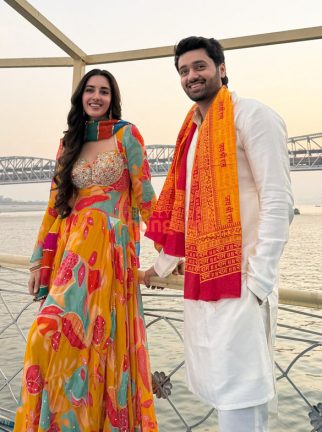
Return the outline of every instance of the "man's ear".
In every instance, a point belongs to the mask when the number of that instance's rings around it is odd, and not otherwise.
[[[226,76],[226,67],[224,63],[222,63],[222,65],[221,63],[219,67],[220,73],[220,77],[223,78]]]

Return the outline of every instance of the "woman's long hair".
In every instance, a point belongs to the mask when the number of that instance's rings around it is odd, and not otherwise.
[[[105,76],[111,86],[112,100],[107,114],[109,118],[117,119],[121,119],[121,101],[119,87],[113,75],[109,71],[98,69],[94,69],[85,74],[79,83],[71,99],[71,107],[67,119],[68,128],[63,138],[63,150],[62,154],[58,160],[54,178],[55,185],[58,191],[56,196],[55,207],[62,218],[67,217],[71,211],[71,207],[69,204],[75,192],[75,188],[72,182],[71,174],[73,166],[79,156],[84,143],[85,123],[88,118],[83,109],[82,98],[86,84],[90,77],[97,75]]]

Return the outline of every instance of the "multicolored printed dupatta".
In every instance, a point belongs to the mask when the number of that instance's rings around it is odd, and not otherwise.
[[[116,120],[112,119],[110,120],[103,120],[99,121],[95,120],[91,120],[86,122],[85,131],[84,142],[91,141],[97,141],[110,138],[113,135],[121,128],[129,124],[129,122],[122,120]]]
[[[240,297],[241,289],[241,258],[242,238],[240,216],[236,140],[233,107],[230,93],[226,87],[222,87],[213,101],[201,126],[199,132],[191,178],[191,189],[187,228],[185,234],[185,208],[186,164],[188,149],[196,128],[193,118],[196,105],[189,111],[178,136],[174,158],[156,207],[149,221],[146,235],[162,246],[165,253],[175,256],[186,256],[184,294],[185,299],[213,301],[223,298],[233,298]]]

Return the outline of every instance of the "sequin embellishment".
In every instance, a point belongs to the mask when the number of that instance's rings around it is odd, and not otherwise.
[[[122,156],[118,151],[114,150],[115,151],[107,151],[99,153],[93,162],[88,162],[83,159],[79,159],[74,165],[72,172],[72,181],[75,186],[80,189],[86,188],[92,185],[100,185],[109,186],[119,180],[122,175],[124,168],[124,164]]]

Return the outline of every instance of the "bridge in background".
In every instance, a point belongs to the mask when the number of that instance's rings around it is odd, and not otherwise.
[[[52,180],[55,166],[55,160],[33,157],[9,156],[11,157],[0,157],[0,185],[11,184],[33,183],[48,182]],[[322,170],[322,132],[313,134],[293,137],[289,138],[288,143],[288,148],[291,171],[305,171]],[[168,145],[151,145],[146,147],[152,176],[165,176],[173,159],[174,150],[174,146]]]

